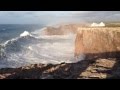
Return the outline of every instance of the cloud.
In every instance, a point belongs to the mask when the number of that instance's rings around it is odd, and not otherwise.
[[[5,24],[3,23],[7,23],[22,24],[20,23],[24,24],[27,23],[27,24],[31,23],[35,24],[34,23],[40,24],[38,23],[48,23],[46,24],[57,22],[75,22],[90,21],[119,21],[120,19],[120,11],[0,11],[0,23]]]
[[[120,19],[120,11],[92,11],[88,14],[85,14],[84,17],[86,20],[93,21],[119,21]],[[117,14],[117,18],[116,16]]]

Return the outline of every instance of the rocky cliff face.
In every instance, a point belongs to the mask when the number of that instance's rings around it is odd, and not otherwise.
[[[75,42],[75,57],[77,57],[82,54],[84,54],[86,56],[85,59],[102,58],[105,58],[120,57],[120,28],[118,27],[114,28],[110,27],[112,28],[108,27],[103,27],[105,28],[79,28],[78,31]]]

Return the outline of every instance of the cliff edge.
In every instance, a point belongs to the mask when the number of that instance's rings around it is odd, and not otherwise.
[[[76,36],[75,43],[75,57],[79,57],[82,53],[83,54],[85,55],[85,59],[101,58],[120,58],[120,27],[113,28],[111,27],[112,28],[108,27],[104,27],[102,28],[80,28],[79,27],[78,32]]]

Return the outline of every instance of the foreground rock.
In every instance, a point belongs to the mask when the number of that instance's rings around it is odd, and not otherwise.
[[[111,27],[105,27],[101,28],[79,28],[78,31],[75,42],[75,56],[78,57],[79,55],[83,55],[83,53],[86,57],[85,59],[101,58],[119,58],[120,56],[120,27],[116,27],[112,28],[113,27],[109,28]]]
[[[17,68],[13,69],[13,68],[0,69],[0,79],[99,79],[120,78],[120,63],[119,61],[120,59],[112,58],[110,59],[99,59],[89,60],[85,60],[75,63],[63,63],[55,65],[50,64],[46,65],[42,64],[36,64],[28,66]]]

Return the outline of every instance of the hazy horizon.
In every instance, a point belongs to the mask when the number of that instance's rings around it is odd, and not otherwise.
[[[50,25],[48,24],[66,23],[74,23],[91,22],[120,22],[120,11],[0,11],[0,24],[46,24]]]

